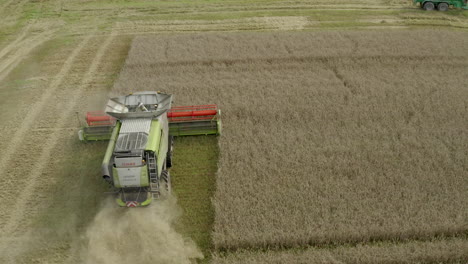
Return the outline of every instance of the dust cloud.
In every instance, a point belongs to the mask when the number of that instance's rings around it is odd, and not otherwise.
[[[142,208],[119,208],[113,200],[106,201],[97,215],[86,231],[85,238],[86,243],[81,251],[83,263],[103,264],[138,263],[175,263],[179,264],[190,263],[195,258],[203,258],[203,255],[192,240],[185,238],[174,229],[173,224],[181,214],[181,209],[177,206],[175,197],[170,196],[166,199],[154,201],[150,206]]]

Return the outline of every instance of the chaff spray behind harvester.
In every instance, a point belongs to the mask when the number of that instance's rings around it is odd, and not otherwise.
[[[79,139],[85,141],[110,140],[108,145],[102,165],[103,178],[112,186],[113,192],[117,197],[116,201],[121,206],[133,207],[149,205],[153,199],[159,198],[164,189],[169,193],[171,189],[171,181],[169,169],[172,165],[173,141],[173,136],[206,135],[219,135],[221,131],[220,111],[216,105],[186,106],[172,107],[173,96],[169,93],[151,92],[140,92],[124,96],[112,98],[108,101],[105,112],[88,112],[86,116],[87,125],[78,131]]]

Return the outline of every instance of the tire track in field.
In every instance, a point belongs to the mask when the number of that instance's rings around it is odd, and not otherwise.
[[[34,190],[40,177],[46,168],[49,160],[53,154],[53,150],[57,147],[60,142],[55,139],[59,138],[62,131],[54,131],[42,145],[44,146],[35,163],[34,167],[37,168],[31,173],[27,185],[22,189],[23,195],[18,198],[12,208],[13,208],[12,213],[8,221],[2,229],[4,234],[10,235],[12,234],[21,227],[20,220],[27,210],[28,206],[28,202],[34,194]],[[113,33],[112,35],[108,36],[101,46],[99,48],[90,66],[84,76],[79,86],[75,90],[74,88],[68,97],[70,102],[65,110],[58,117],[57,127],[64,127],[69,121],[69,117],[74,114],[74,109],[87,86],[90,85],[94,78],[93,78],[110,44],[115,36]]]
[[[27,39],[20,43],[17,43],[17,49],[15,53],[11,56],[4,59],[0,62],[0,80],[3,80],[30,52],[43,43],[50,39],[53,35],[54,31],[52,30],[48,30],[41,33],[34,37]]]
[[[34,111],[29,111],[27,116],[26,116],[18,129],[14,134],[9,143],[3,151],[0,160],[0,172],[5,172],[7,168],[7,164],[13,159],[13,155],[20,145],[23,139],[43,110],[46,105],[50,103],[52,97],[70,71],[78,55],[81,51],[88,43],[92,36],[91,34],[83,39],[77,47],[72,51],[59,72],[52,81],[49,87],[37,101],[31,108]]]
[[[11,0],[9,1],[8,1],[4,4],[3,4],[1,8],[2,12],[0,13],[5,13],[5,11],[7,8],[9,6],[15,1],[17,0]]]
[[[5,13],[5,12],[14,2],[18,2],[17,5],[16,3],[15,11],[20,7],[22,7],[25,3],[29,1],[29,0],[18,1],[16,0],[11,0],[7,2],[2,6],[2,12],[0,13]]]
[[[1,50],[0,51],[0,59],[14,49],[21,40],[23,40],[27,33],[29,33],[29,28],[30,30],[31,25],[28,25],[21,31],[19,35],[15,40],[11,42],[5,47]]]

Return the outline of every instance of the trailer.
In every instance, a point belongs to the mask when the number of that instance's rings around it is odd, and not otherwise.
[[[419,4],[421,8],[427,11],[431,11],[436,9],[440,11],[446,11],[448,10],[450,6],[457,8],[468,9],[468,3],[467,5],[468,0],[414,0],[412,1],[416,4],[420,3]]]

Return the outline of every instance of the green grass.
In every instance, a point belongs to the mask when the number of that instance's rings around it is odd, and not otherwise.
[[[221,0],[191,1],[119,1],[66,1],[62,2],[52,1],[30,2],[25,4],[15,26],[10,26],[0,29],[0,41],[8,39],[7,34],[13,34],[29,21],[52,20],[65,22],[62,26],[61,33],[74,33],[70,29],[77,25],[81,27],[87,25],[91,27],[97,27],[100,32],[109,31],[116,22],[163,22],[169,24],[195,20],[200,21],[201,25],[210,25],[217,24],[216,30],[212,28],[206,29],[198,28],[193,31],[219,31],[228,30],[257,31],[272,30],[264,22],[252,21],[247,19],[262,17],[279,17],[300,16],[306,18],[310,23],[304,26],[303,30],[344,29],[357,29],[371,26],[384,27],[395,25],[404,26],[420,27],[421,25],[442,27],[467,28],[468,24],[467,18],[468,12],[461,10],[451,10],[447,12],[425,12],[415,6],[393,4],[389,3],[391,9],[379,8],[379,3],[370,3],[368,8],[362,3],[355,8],[348,9],[350,5],[359,1],[352,1],[343,7],[340,1],[320,2],[302,0],[291,2],[287,2],[275,0],[259,0],[249,1],[241,0],[225,1]],[[368,21],[383,16],[387,16],[398,20],[385,23],[374,23]],[[226,24],[222,20],[234,20]],[[245,20],[236,22],[235,20]]]
[[[174,160],[171,174],[173,189],[178,199],[178,204],[183,209],[183,214],[177,224],[178,231],[194,240],[205,256],[205,258],[210,258],[213,247],[211,236],[212,227],[214,219],[214,211],[211,202],[215,188],[215,176],[217,169],[217,163],[219,152],[216,136],[194,136],[192,137],[178,137],[175,142],[174,149]]]

